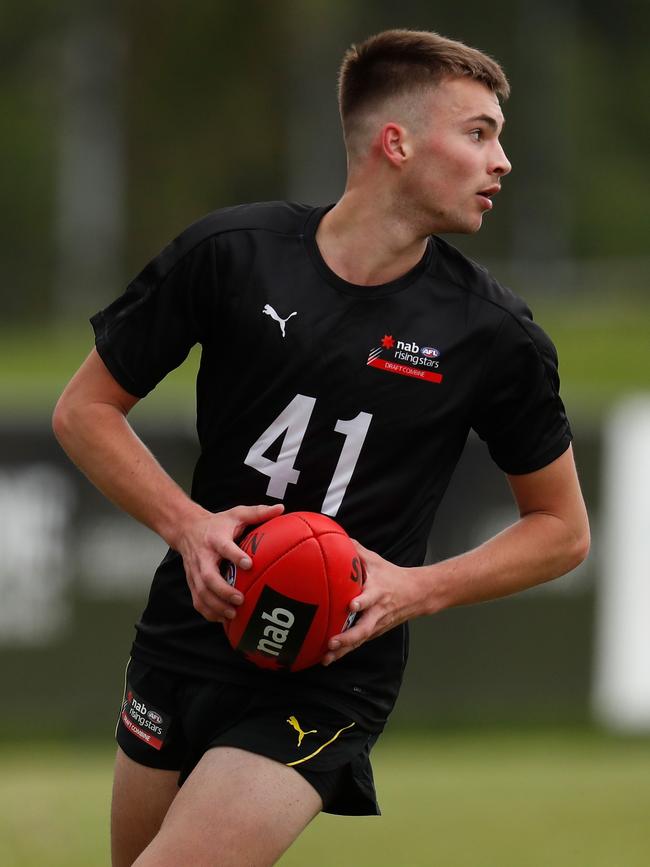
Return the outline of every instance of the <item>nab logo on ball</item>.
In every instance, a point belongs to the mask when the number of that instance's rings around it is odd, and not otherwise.
[[[276,657],[286,641],[289,630],[295,621],[295,617],[289,610],[281,608],[275,608],[271,614],[264,612],[262,614],[262,619],[271,621],[272,625],[268,625],[263,629],[265,638],[261,639],[256,648],[262,652],[266,652]]]
[[[312,605],[284,596],[266,585],[262,591],[238,646],[238,650],[251,654],[260,653],[276,661],[281,666],[289,666],[295,659],[309,630],[318,606]]]

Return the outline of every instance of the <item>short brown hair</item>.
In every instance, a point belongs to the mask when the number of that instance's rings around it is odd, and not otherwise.
[[[508,81],[500,65],[489,56],[460,42],[446,38],[434,32],[393,29],[372,36],[358,45],[354,44],[346,51],[340,68],[338,83],[339,105],[344,131],[347,135],[351,118],[361,110],[372,107],[387,98],[408,93],[419,88],[440,83],[445,77],[469,77],[483,83],[498,96],[505,100],[511,91]]]

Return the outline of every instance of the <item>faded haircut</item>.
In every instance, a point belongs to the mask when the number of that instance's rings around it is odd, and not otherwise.
[[[354,132],[356,121],[388,99],[409,95],[438,84],[447,77],[467,77],[481,82],[500,98],[506,101],[510,92],[510,86],[503,70],[496,61],[484,53],[461,42],[446,38],[434,32],[395,29],[382,32],[350,47],[345,54],[339,71],[338,86],[339,106],[346,143]]]

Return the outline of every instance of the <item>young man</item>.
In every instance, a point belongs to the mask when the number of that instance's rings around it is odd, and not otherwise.
[[[396,699],[407,654],[407,620],[454,606],[503,596],[563,574],[586,557],[589,529],[572,457],[569,426],[559,397],[556,352],[523,303],[436,235],[446,232],[476,233],[511,167],[499,141],[508,82],[498,64],[476,50],[427,32],[388,31],[348,50],[340,73],[340,106],[349,161],[346,191],[333,208],[274,203],[219,210],[190,227],[145,268],[120,298],[93,318],[97,346],[67,387],[55,411],[54,430],[70,456],[109,498],[165,538],[171,548],[156,572],[149,602],[137,629],[119,722],[113,808],[113,865],[272,865],[320,809],[349,814],[378,813],[368,755]],[[361,614],[352,628],[332,640],[323,665],[290,675],[258,669],[229,648],[220,623],[235,616],[242,597],[218,573],[222,557],[247,568],[251,563],[235,541],[245,526],[265,521],[284,509],[322,511],[334,517],[358,540],[368,579],[354,606]],[[433,566],[421,566],[431,522],[471,427],[479,433],[509,480],[521,519],[475,550]],[[195,342],[203,344],[197,390],[200,455],[190,499],[159,466],[125,420],[131,407],[186,357]]]

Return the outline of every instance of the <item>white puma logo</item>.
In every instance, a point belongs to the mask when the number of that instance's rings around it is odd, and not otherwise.
[[[271,305],[267,304],[264,307],[262,312],[267,315],[268,315],[279,324],[283,339],[285,336],[285,328],[286,324],[291,317],[297,315],[296,311],[292,312],[286,319],[282,319]]]

